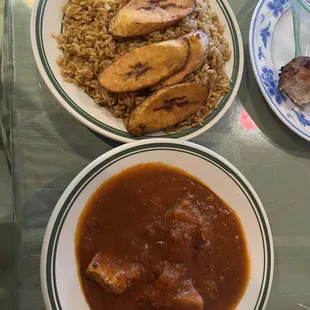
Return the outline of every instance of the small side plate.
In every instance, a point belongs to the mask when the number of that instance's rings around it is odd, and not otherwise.
[[[303,138],[310,141],[310,106],[300,107],[296,106],[285,94],[279,91],[278,86],[278,74],[281,67],[294,58],[294,51],[295,45],[294,40],[292,14],[290,3],[288,0],[260,0],[253,14],[250,30],[249,42],[251,61],[257,82],[267,102],[275,113],[284,123],[289,128]]]

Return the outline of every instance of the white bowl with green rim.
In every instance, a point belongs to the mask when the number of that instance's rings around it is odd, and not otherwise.
[[[105,180],[127,168],[140,163],[155,162],[160,162],[181,168],[199,179],[228,204],[235,212],[239,218],[243,228],[250,258],[250,279],[244,295],[235,309],[240,310],[261,310],[265,309],[269,296],[272,282],[274,267],[274,256],[272,235],[264,208],[253,188],[241,173],[229,162],[217,154],[205,148],[192,143],[173,139],[157,138],[126,144],[114,149],[98,158],[86,167],[69,185],[59,200],[54,210],[47,227],[42,249],[41,262],[41,283],[45,305],[47,310],[64,310],[68,309],[83,310],[89,309],[80,285],[75,254],[75,233],[79,217],[88,199]]]
[[[91,98],[83,91],[74,85],[63,81],[56,61],[60,53],[56,40],[52,38],[51,33],[61,33],[63,15],[60,8],[67,3],[67,0],[37,0],[33,8],[31,20],[31,38],[33,51],[39,71],[48,87],[57,99],[64,107],[68,111],[78,120],[91,129],[102,135],[121,142],[127,142],[149,138],[151,137],[133,137],[127,132],[121,119],[117,119],[110,114],[105,108],[95,104]],[[244,62],[243,46],[242,39],[239,27],[233,12],[226,0],[210,0],[213,11],[217,13],[221,22],[225,27],[225,36],[229,43],[232,52],[232,56],[230,60],[226,65],[226,69],[227,75],[231,77],[231,89],[220,101],[218,106],[205,120],[202,126],[187,129],[181,132],[172,134],[159,133],[160,136],[170,138],[176,138],[188,140],[204,132],[215,124],[225,113],[231,105],[238,91],[242,77]]]

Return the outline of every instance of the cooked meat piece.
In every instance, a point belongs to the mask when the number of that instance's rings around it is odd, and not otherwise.
[[[200,234],[201,240],[205,241],[211,241],[214,237],[213,227],[211,226],[210,222],[206,221],[204,224],[204,228],[203,226],[200,230]]]
[[[178,290],[182,285],[184,281],[185,272],[185,268],[179,264],[166,261],[162,261],[159,265],[155,267],[153,276],[154,278],[153,282],[145,287],[142,293],[141,299],[146,301],[154,307],[157,308],[164,308],[168,307],[170,310],[173,306],[174,302],[174,298],[177,294]]]
[[[168,236],[171,241],[170,252],[176,254],[181,254],[185,257],[192,254],[193,251],[196,244],[197,235],[198,233],[197,226],[192,225],[188,223],[179,221],[175,221],[172,226],[170,230],[168,232]]]
[[[135,279],[139,279],[142,273],[142,267],[138,264],[128,264],[123,262],[119,259],[109,256],[98,253],[93,259],[89,265],[86,272],[88,276],[98,282],[102,286],[105,291],[110,292],[117,294],[121,294],[131,285],[131,281]]]
[[[193,114],[206,102],[209,92],[209,88],[207,85],[199,84],[184,83],[163,88],[153,94],[138,106],[131,114],[128,121],[128,131],[135,136],[139,136],[158,131],[181,122]]]
[[[108,30],[113,36],[124,37],[128,37],[144,35],[154,31],[161,30],[182,19],[193,11],[195,7],[195,0],[132,0],[126,5],[111,19]]]
[[[310,57],[297,57],[281,68],[279,84],[279,89],[287,94],[294,103],[300,105],[310,103]]]
[[[214,279],[208,277],[202,280],[204,283],[204,287],[205,289],[203,293],[204,294],[204,298],[209,301],[213,301],[217,299],[215,298],[218,298],[219,286],[218,282],[216,283]],[[212,266],[211,268],[213,268]]]
[[[171,244],[170,247],[170,252],[173,257],[179,260],[186,261],[196,253],[200,248],[204,246],[205,242],[201,236],[201,231],[204,225],[204,220],[203,216],[200,211],[191,200],[190,196],[178,200],[170,210],[166,214],[166,219],[170,224],[170,228],[167,235],[169,238]]]
[[[159,89],[165,86],[176,84],[182,81],[185,77],[198,69],[202,66],[206,59],[209,48],[209,43],[210,37],[204,31],[198,30],[200,31],[192,32],[185,36],[189,41],[190,46],[189,51],[189,56],[185,65],[182,69],[175,74],[169,78],[161,82],[153,87],[153,89]]]
[[[202,224],[203,220],[201,213],[189,198],[184,198],[179,200],[178,200],[171,210],[170,213],[173,218],[180,221],[189,223],[194,225],[199,226]]]
[[[155,281],[155,286],[157,290],[159,290],[167,292],[167,293],[175,290],[179,287],[182,282],[184,278],[185,273],[185,269],[181,265],[173,263],[167,261],[163,261],[156,269],[156,273],[158,274],[158,278]]]
[[[163,80],[180,70],[185,65],[189,52],[189,40],[184,38],[182,39],[165,41],[160,43],[151,44],[146,46],[135,49],[121,57],[105,69],[99,76],[99,81],[102,86],[113,92],[119,92],[134,91],[152,86]]]
[[[181,265],[165,261],[158,266],[156,272],[158,272],[158,276],[155,280],[154,283],[149,285],[143,293],[142,299],[147,300],[154,308],[165,308],[173,310],[203,310],[203,299],[193,286],[191,279],[185,279],[185,269]]]
[[[203,310],[204,304],[202,297],[196,290],[192,283],[193,282],[189,279],[185,280],[183,285],[182,286],[179,290],[174,300],[175,304],[174,309],[181,310]]]
[[[214,233],[213,228],[210,223],[211,222],[205,221],[204,222],[199,231],[197,237],[196,242],[196,246],[195,248],[201,252],[201,251],[206,252],[210,251],[212,247],[212,244],[214,244]]]

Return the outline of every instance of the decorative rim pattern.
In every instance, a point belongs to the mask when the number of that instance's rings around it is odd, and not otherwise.
[[[254,310],[264,310],[270,293],[273,275],[273,258],[274,258],[272,237],[270,227],[263,207],[253,188],[237,169],[227,161],[215,153],[192,143],[184,142],[179,142],[169,139],[160,139],[156,142],[148,140],[141,143],[133,143],[119,147],[107,153],[99,158],[91,164],[92,168],[87,167],[71,182],[77,184],[71,189],[68,188],[60,199],[61,205],[58,202],[53,214],[44,239],[44,245],[42,250],[41,273],[45,273],[46,283],[42,283],[44,300],[46,305],[51,304],[51,310],[63,310],[59,300],[56,283],[56,256],[58,243],[62,228],[68,214],[72,206],[79,195],[91,180],[111,165],[125,158],[141,152],[147,152],[157,150],[162,150],[186,153],[200,158],[214,165],[225,173],[234,181],[244,194],[251,206],[255,215],[260,229],[264,251],[264,264],[263,277],[258,298]]]
[[[283,123],[298,135],[310,142],[310,116],[295,105],[292,102],[285,94],[279,91],[278,86],[278,71],[273,67],[272,52],[272,41],[275,27],[279,20],[283,15],[291,6],[289,0],[283,0],[280,4],[274,0],[260,0],[257,5],[252,17],[249,36],[249,45],[251,62],[257,83],[265,99],[271,108]]]
[[[302,5],[304,9],[310,13],[310,6],[309,2],[308,2],[304,0],[298,0],[298,2]]]
[[[74,102],[62,87],[55,76],[51,68],[48,60],[46,56],[43,41],[43,21],[47,2],[52,0],[37,0],[36,4],[33,8],[31,20],[31,34],[32,46],[37,65],[42,76],[45,82],[56,98],[68,111],[85,125],[97,132],[119,141],[123,142],[127,142],[144,139],[148,139],[153,137],[132,137],[129,133],[112,127],[96,119],[85,111]],[[200,134],[212,126],[218,121],[231,105],[236,95],[240,85],[243,71],[244,60],[242,39],[239,27],[235,17],[229,5],[226,0],[216,0],[223,13],[228,24],[232,36],[234,55],[234,62],[232,75],[231,90],[223,97],[218,106],[205,120],[202,128],[198,127],[190,128],[178,133],[161,136],[161,138],[171,138],[190,139]]]

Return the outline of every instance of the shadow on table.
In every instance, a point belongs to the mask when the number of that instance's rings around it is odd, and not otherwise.
[[[17,207],[16,213],[20,226],[24,229],[34,229],[45,228],[57,202],[68,184],[91,162],[108,151],[122,144],[101,136],[80,123],[72,116],[64,110],[62,106],[57,103],[49,105],[49,109],[41,112],[31,114],[28,118],[24,115],[28,127],[33,128],[33,132],[29,135],[29,131],[22,134],[28,137],[22,136],[22,142],[25,146],[21,149],[20,142],[19,128],[16,134],[15,156],[20,155],[16,148],[19,148],[21,154],[35,151],[43,154],[39,164],[39,168],[33,168],[35,173],[39,176],[39,180],[43,179],[42,174],[46,171],[51,171],[51,167],[55,166],[55,169],[62,172],[54,175],[50,174],[53,179],[46,178],[44,182],[28,186],[27,179],[21,180],[26,184],[14,184],[15,198]],[[50,152],[45,148],[52,145]],[[30,169],[26,169],[27,173],[31,173]],[[28,139],[39,139],[34,141]],[[18,160],[23,160],[20,156]],[[17,123],[16,128],[20,125]]]
[[[259,128],[270,140],[274,145],[295,156],[309,158],[309,143],[300,137],[283,124],[282,122],[275,114],[268,105],[259,89],[253,71],[250,59],[249,46],[249,29],[252,15],[256,5],[251,2],[247,2],[237,16],[242,34],[244,46],[245,62],[244,72],[242,81],[238,95],[245,109]]]
[[[73,116],[68,113],[61,111],[62,112],[54,112],[48,113],[49,120],[53,125],[54,129],[66,145],[72,150],[72,154],[80,156],[85,159],[88,163],[112,149],[122,144],[107,137],[104,137],[75,120]],[[78,132],[68,132],[62,124],[64,123],[59,120],[62,118],[68,123],[72,126],[73,129],[75,126]],[[82,135],[79,140],[78,138],[72,139],[73,135],[79,135],[80,132]]]
[[[14,223],[2,223],[0,226],[0,309],[14,309],[15,303],[15,297],[14,292],[15,284],[15,257],[14,252],[16,229]]]
[[[56,100],[51,93],[45,90],[30,99],[24,94],[22,89],[17,89],[17,85],[14,85],[15,100],[12,111],[12,130],[14,167],[12,172],[15,176],[14,191],[17,218],[22,229],[30,229],[45,228],[49,218],[59,198],[67,186],[85,166],[108,151],[120,145],[120,143],[103,137],[87,128],[67,112]]]
[[[90,162],[102,155],[108,151],[122,145],[122,143],[103,136],[92,130],[80,123],[78,123],[77,126],[82,126],[81,131],[85,132],[85,141],[80,140],[79,143],[73,143],[77,141],[71,140],[65,132],[59,130],[58,133],[68,146],[72,149],[73,153],[81,156],[86,159]],[[55,125],[55,129],[57,130],[57,126],[59,126],[59,116],[55,114],[51,114],[49,117],[50,121]],[[87,146],[88,142],[98,147],[90,149]],[[68,114],[67,117],[71,117],[73,122],[77,122],[72,116]]]

